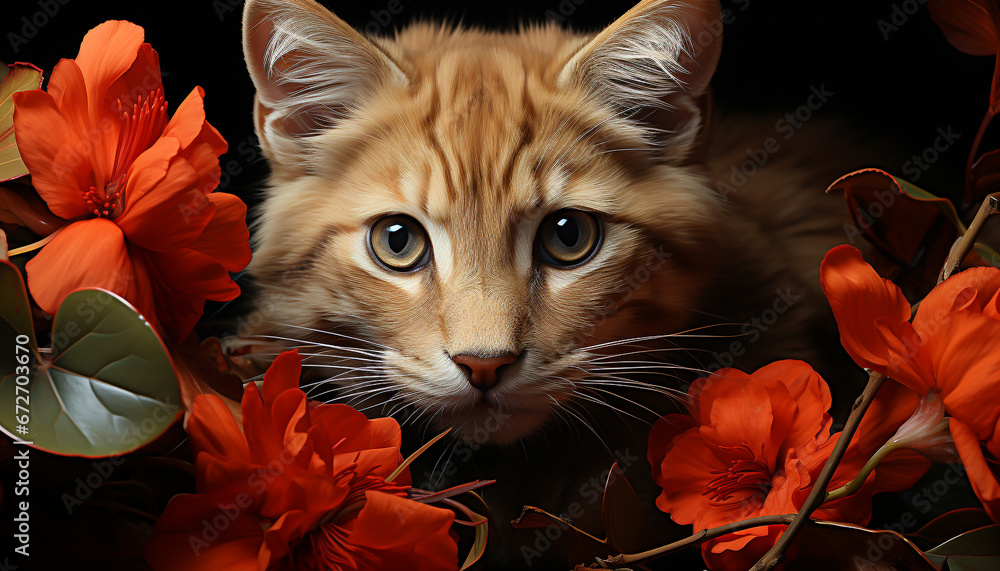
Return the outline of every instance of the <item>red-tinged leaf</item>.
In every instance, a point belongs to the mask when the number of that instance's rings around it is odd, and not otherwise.
[[[908,293],[925,294],[936,282],[937,275],[959,230],[965,230],[951,201],[933,195],[884,171],[876,169],[865,169],[840,177],[826,191],[838,190],[843,192],[857,232],[876,248],[874,264],[880,274],[893,280]]]
[[[1000,49],[1000,11],[995,0],[929,0],[928,5],[932,17],[944,33],[949,42],[959,50],[972,55],[996,55]],[[995,112],[1000,108],[1000,58],[995,63],[994,73],[991,86],[990,109]]]
[[[993,523],[988,514],[982,508],[964,508],[951,511],[937,517],[916,531],[905,536],[920,548],[928,549],[937,546],[962,533],[990,525]]]
[[[18,62],[8,66],[8,72],[0,84],[0,183],[29,174],[21,158],[15,140],[13,122],[13,94],[20,91],[39,89],[42,83],[42,73],[40,69],[31,64]]]
[[[195,397],[202,394],[211,394],[221,398],[237,421],[241,420],[240,402],[243,392],[243,383],[241,378],[229,365],[217,338],[210,338],[201,343],[193,333],[178,347],[173,348],[172,355],[181,393],[181,399],[186,410],[184,419],[185,427]]]
[[[811,521],[802,528],[789,550],[789,558],[785,565],[786,571],[815,571],[819,569],[834,569],[868,571],[897,571],[901,569],[912,571],[938,571],[937,567],[914,545],[901,535],[890,530],[871,530],[851,524]]]
[[[42,237],[50,235],[65,224],[65,220],[51,213],[43,200],[28,186],[14,183],[10,183],[6,186],[0,186],[0,223],[14,224],[28,228],[33,233]]]
[[[978,204],[986,195],[1000,191],[1000,150],[994,150],[982,155],[971,167],[971,183],[970,188],[971,194],[965,198],[965,204]]]
[[[622,553],[629,553],[638,551],[645,547],[643,540],[646,534],[644,525],[645,519],[641,505],[633,489],[616,463],[611,467],[603,498],[602,511],[602,521],[607,537],[608,544],[616,551]]]

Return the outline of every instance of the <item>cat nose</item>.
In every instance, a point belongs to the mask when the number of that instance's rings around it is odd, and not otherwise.
[[[466,374],[467,379],[472,386],[485,393],[497,384],[502,367],[514,363],[519,356],[512,353],[506,353],[501,355],[491,356],[486,358],[466,354],[453,356],[452,359]]]

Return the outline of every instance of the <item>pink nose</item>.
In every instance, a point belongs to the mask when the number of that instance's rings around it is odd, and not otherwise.
[[[508,365],[516,361],[518,356],[511,353],[485,358],[469,355],[456,355],[451,358],[466,374],[469,382],[472,386],[484,393],[492,388],[498,383],[500,370],[504,365]]]

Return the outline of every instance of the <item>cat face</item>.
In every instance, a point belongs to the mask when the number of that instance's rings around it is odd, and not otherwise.
[[[599,399],[584,389],[595,356],[619,340],[679,330],[687,322],[709,267],[716,226],[715,203],[691,160],[701,122],[696,100],[703,93],[718,54],[717,37],[697,50],[685,39],[718,17],[718,6],[644,2],[595,38],[577,36],[550,26],[505,35],[416,24],[391,39],[365,39],[312,0],[289,2],[249,1],[245,16],[245,50],[257,90],[257,131],[274,172],[259,224],[253,270],[264,290],[258,307],[267,317],[262,333],[323,350],[309,361],[321,373],[314,395],[336,384],[348,395],[396,403],[465,437],[508,443],[532,433],[569,402]]]

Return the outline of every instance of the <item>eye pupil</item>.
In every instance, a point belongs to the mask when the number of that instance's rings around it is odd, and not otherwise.
[[[408,230],[403,226],[399,224],[395,224],[387,228],[387,239],[388,245],[393,252],[398,254],[403,252],[410,240],[410,236]]]
[[[580,240],[580,229],[578,224],[573,220],[569,218],[562,218],[556,222],[556,235],[563,245],[569,248],[575,248]]]

